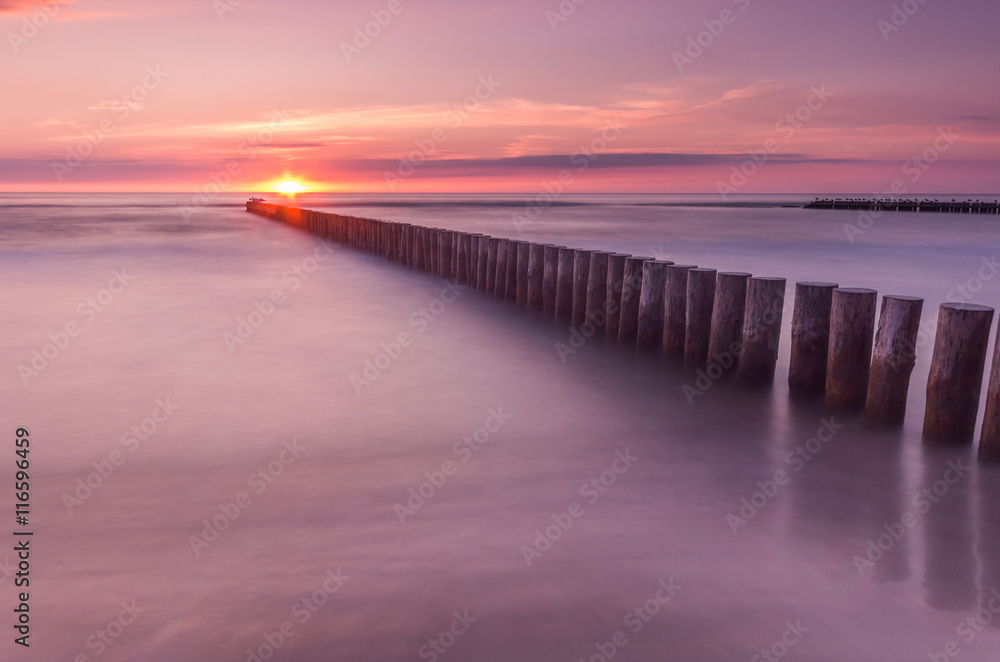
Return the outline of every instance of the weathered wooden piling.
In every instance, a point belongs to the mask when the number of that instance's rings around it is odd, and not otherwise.
[[[678,265],[667,261],[666,276],[664,299],[664,311],[663,332],[661,340],[666,356],[676,359],[683,359],[685,355],[685,332],[687,320],[688,278],[689,271],[697,267],[694,265]]]
[[[687,287],[686,320],[684,339],[684,363],[691,367],[702,367],[707,365],[717,274],[716,269],[700,268],[693,268],[687,271]],[[668,266],[668,289],[671,276]]]
[[[486,291],[488,283],[489,255],[489,245],[493,238],[482,234],[478,239],[477,285],[477,289],[481,291]]]
[[[505,238],[501,238],[498,245],[494,286],[494,294],[495,298],[503,300],[506,296],[507,276],[511,245],[511,240]]]
[[[527,295],[527,304],[530,310],[541,310],[543,306],[544,271],[545,263],[544,257],[545,253],[545,246],[541,244],[531,243],[529,249],[527,276],[528,274]]]
[[[637,346],[643,348],[662,347],[664,328],[665,294],[668,262],[656,260],[643,261],[643,267],[639,303],[637,329]]]
[[[511,240],[508,252],[508,257],[506,277],[505,294],[504,299],[511,302],[517,301],[518,260],[520,255],[520,246],[523,242],[516,240]]]
[[[404,226],[403,253],[403,263],[407,266],[414,267],[414,235],[415,227],[409,223]]]
[[[469,284],[469,260],[471,248],[471,236],[466,233],[462,232],[457,234],[457,267],[455,277],[460,284]]]
[[[590,258],[585,308],[585,320],[590,322],[599,328],[606,323],[606,312],[609,253],[602,251],[593,251]]]
[[[871,424],[897,426],[902,425],[905,415],[907,397],[911,374],[916,362],[916,346],[923,303],[923,299],[915,297],[888,295],[883,297],[873,350],[865,410],[865,420]]]
[[[490,295],[495,295],[498,253],[501,240],[495,237],[490,237],[487,243],[486,291]]]
[[[990,373],[987,390],[986,404],[978,451],[978,460],[986,462],[1000,462],[1000,324],[998,324]]]
[[[791,355],[788,380],[790,393],[799,396],[819,396],[825,394],[830,331],[830,318],[834,288],[838,288],[840,284],[824,282],[798,282],[796,284],[791,336]]]
[[[784,278],[762,277],[750,277],[747,282],[747,292],[740,354],[737,371],[737,379],[740,383],[750,385],[769,385],[773,383],[778,352],[786,282]]]
[[[576,250],[571,248],[560,248],[558,253],[557,274],[557,291],[555,305],[555,317],[560,320],[571,320],[573,308],[574,268]]]
[[[617,341],[619,333],[621,314],[621,303],[624,275],[625,261],[628,256],[627,254],[613,253],[608,256],[608,273],[606,285],[607,301],[606,309],[607,315],[605,326],[605,338]]]
[[[752,274],[741,272],[720,272],[717,276],[708,353],[708,361],[713,364],[717,364],[723,375],[732,375],[732,369],[736,367],[740,351],[746,299],[747,282]]]
[[[439,274],[439,230],[436,228],[429,228],[426,234],[425,239],[426,243],[425,247],[427,258],[428,273]]]
[[[528,242],[519,242],[518,247],[518,251],[516,300],[517,305],[527,308],[528,300],[529,266],[531,244]]]
[[[558,278],[558,266],[560,249],[565,247],[550,245],[546,245],[544,248],[544,260],[542,290],[542,308],[545,313],[549,313],[554,315],[556,302]]]
[[[576,249],[574,253],[572,309],[572,324],[577,327],[581,326],[586,319],[586,301],[591,251],[587,250]]]
[[[454,277],[453,266],[453,231],[444,230],[439,233],[439,255],[440,255],[438,275],[443,278],[449,279]]]
[[[864,408],[868,389],[877,300],[876,290],[860,288],[835,288],[832,294],[825,394],[826,405],[833,409],[848,411]]]
[[[620,306],[618,342],[623,345],[635,346],[637,340],[638,324],[644,263],[652,259],[648,257],[626,257],[623,275],[621,301]]]
[[[966,303],[946,303],[940,306],[935,342],[928,381],[923,436],[928,441],[947,443],[968,443],[973,441],[990,331],[995,310],[988,306]]]

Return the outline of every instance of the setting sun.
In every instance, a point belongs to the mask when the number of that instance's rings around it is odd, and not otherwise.
[[[299,182],[292,180],[286,180],[277,184],[275,188],[280,193],[288,195],[293,195],[305,191],[306,187]]]

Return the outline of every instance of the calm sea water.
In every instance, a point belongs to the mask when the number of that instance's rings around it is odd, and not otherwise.
[[[0,194],[0,296],[6,319],[0,334],[0,424],[8,437],[4,475],[13,476],[15,428],[31,429],[32,492],[31,641],[34,660],[274,660],[693,661],[778,659],[880,661],[941,659],[996,660],[1000,634],[1000,469],[975,466],[974,448],[926,448],[919,438],[931,345],[920,347],[904,430],[887,434],[787,398],[788,304],[776,385],[766,392],[743,392],[718,383],[691,404],[681,390],[696,377],[656,359],[591,341],[562,361],[555,348],[569,330],[471,291],[454,292],[438,279],[334,246],[242,211],[243,195],[228,195],[184,218],[190,195],[19,195]],[[791,207],[809,198],[745,196],[723,206],[710,196],[566,196],[524,225],[522,196],[305,196],[296,201],[304,207],[649,256],[789,280],[827,280],[926,298],[925,320],[947,299],[1000,306],[1000,220],[989,216],[887,214],[865,227],[856,212],[808,211]],[[12,537],[0,547],[2,605],[12,622],[16,557]],[[7,479],[0,506],[13,525],[13,484]],[[0,658],[15,659],[14,631],[7,627]]]

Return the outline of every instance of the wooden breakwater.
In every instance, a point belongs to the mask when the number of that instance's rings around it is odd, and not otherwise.
[[[1000,202],[986,202],[979,200],[953,201],[944,201],[925,199],[907,199],[885,198],[880,199],[846,198],[822,199],[818,198],[803,207],[807,209],[851,210],[875,211],[879,212],[886,211],[932,213],[987,214],[1000,214]]]
[[[732,379],[747,385],[768,386],[774,381],[786,291],[785,279],[703,268],[644,257],[531,242],[381,220],[313,211],[255,201],[247,202],[247,211],[305,230],[324,239],[380,256],[398,264],[459,282],[495,298],[549,315],[587,338],[599,337],[629,347],[653,349],[696,369],[700,382]],[[899,426],[903,422],[910,379],[920,341],[922,298],[883,295],[879,311],[877,291],[858,288],[842,288],[836,283],[796,282],[788,385],[794,397],[823,397],[830,410],[864,412],[865,420],[874,425]],[[944,303],[939,308],[924,416],[924,436],[928,441],[961,444],[973,443],[994,309],[976,304]],[[978,458],[1000,462],[1000,341],[993,354]]]

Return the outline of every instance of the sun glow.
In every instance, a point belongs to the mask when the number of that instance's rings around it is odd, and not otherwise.
[[[275,185],[275,190],[280,193],[291,196],[293,196],[306,190],[306,186],[299,182],[294,180],[284,180]]]

